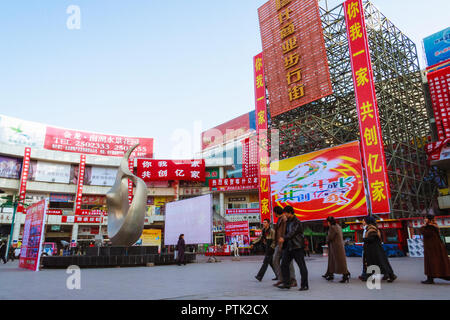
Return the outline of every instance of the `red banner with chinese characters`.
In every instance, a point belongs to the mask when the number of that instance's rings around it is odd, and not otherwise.
[[[267,219],[272,220],[271,207],[270,174],[270,169],[268,147],[268,133],[267,117],[266,94],[264,73],[263,54],[261,53],[254,57],[254,69],[255,85],[256,125],[258,141],[258,160],[259,194],[260,216],[261,222]]]
[[[241,221],[237,222],[233,222],[225,223],[225,235],[228,236],[232,236],[245,235],[249,236],[249,222],[247,221]]]
[[[79,212],[79,215],[86,216],[107,216],[107,212],[98,209],[94,210],[86,209],[84,209]]]
[[[122,157],[130,147],[138,143],[140,144],[133,152],[133,156],[138,157],[142,157],[153,158],[153,138],[143,138],[119,136],[87,132],[51,127],[46,127],[46,134],[44,144],[45,149],[69,152],[107,156],[113,156]]]
[[[46,215],[48,204],[47,198],[34,204],[27,208],[27,213],[24,225],[23,236],[19,263],[19,267],[29,269],[35,271],[39,271],[39,266],[42,247],[42,243],[44,238]]]
[[[441,141],[450,137],[450,66],[437,70],[436,71],[428,72],[427,77],[433,109],[437,131],[439,140]]]
[[[324,39],[322,23],[317,0],[270,0],[258,9],[260,28],[265,65],[267,85],[269,96],[271,117],[276,116],[331,94],[332,89]]]
[[[209,187],[210,191],[234,191],[245,190],[258,189],[258,178],[254,177],[255,178],[235,178],[217,179],[213,179],[209,180]]]
[[[77,213],[81,212],[82,194],[84,182],[85,171],[86,159],[86,154],[85,156],[84,154],[80,156],[80,162],[78,174],[77,191],[75,201],[75,214],[79,214]]]
[[[249,171],[249,163],[250,159],[249,150],[249,138],[247,138],[241,141],[242,147],[242,176],[248,177]]]
[[[103,223],[103,217],[97,216],[86,216],[78,215],[76,216],[62,216],[61,218],[61,222],[64,223],[90,223],[92,224]]]
[[[375,91],[373,75],[363,9],[362,0],[347,0],[344,4],[345,15],[353,78],[358,116],[359,121],[361,145],[363,153],[363,159],[367,180],[372,211],[373,214],[390,213],[390,199],[389,183],[387,174],[385,156],[377,102]]]
[[[24,202],[26,194],[26,188],[30,167],[30,162],[31,148],[27,147],[26,146],[24,153],[23,163],[22,167],[22,171],[20,180],[19,199],[19,203],[17,208],[17,212],[24,212],[23,202]]]
[[[137,159],[137,176],[145,181],[158,181],[177,180],[192,181],[205,182],[205,159],[193,160],[165,160],[143,159]]]

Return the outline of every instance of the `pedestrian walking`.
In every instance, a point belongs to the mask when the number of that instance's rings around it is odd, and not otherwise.
[[[287,218],[283,211],[283,209],[279,206],[274,206],[273,210],[277,218],[277,222],[275,226],[275,237],[274,242],[275,244],[273,258],[273,266],[276,276],[273,280],[279,280],[273,286],[277,286],[283,283],[282,277],[281,266],[280,266],[282,254],[282,245],[279,241],[281,237],[284,237],[286,230],[286,224]],[[295,276],[295,269],[292,260],[289,266],[290,278],[290,283],[291,287],[297,287],[297,282]]]
[[[309,258],[310,256],[309,242],[307,238],[307,237],[304,237],[304,244],[305,256],[307,255]]]
[[[363,263],[362,272],[359,278],[362,281],[366,281],[369,276],[368,274],[367,276],[367,270],[366,266],[364,262],[364,249],[363,247],[362,253]],[[363,239],[364,239],[367,229],[367,225],[366,223],[365,225],[363,221],[363,236],[362,234]]]
[[[328,233],[327,239],[328,251],[328,265],[325,279],[331,282],[334,278],[334,274],[342,274],[343,277],[340,283],[344,283],[349,281],[350,275],[347,266],[344,244],[342,228],[337,224],[335,219],[331,215],[327,219],[327,223],[329,228]]]
[[[262,280],[269,265],[270,265],[275,275],[276,275],[273,265],[274,243],[275,233],[274,229],[270,227],[270,219],[264,219],[263,224],[263,229],[260,237],[252,243],[250,248],[252,249],[256,243],[262,243],[264,246],[265,255],[264,258],[263,263],[259,271],[255,277],[258,281],[262,281]]]
[[[434,284],[434,278],[439,278],[450,281],[450,263],[445,246],[441,240],[439,228],[433,215],[427,215],[425,218],[425,226],[421,227],[420,231],[423,236],[424,254],[424,272],[428,279],[421,282],[424,284]]]
[[[186,265],[185,258],[185,254],[184,256],[185,250],[185,245],[184,234],[180,234],[179,239],[177,244],[176,249],[178,252],[178,256],[177,263],[180,267],[182,263],[183,264]]]
[[[235,241],[234,240],[233,245],[232,247],[233,251],[235,257],[239,257],[239,247],[237,241]]]
[[[387,280],[389,282],[393,282],[397,277],[394,273],[392,268],[389,262],[385,252],[382,246],[381,235],[380,231],[377,226],[375,218],[370,216],[366,216],[363,220],[363,225],[367,225],[367,228],[365,236],[363,240],[364,242],[364,255],[363,261],[366,267],[366,268],[372,265],[377,265],[380,269],[381,273],[384,275],[383,280]]]
[[[0,259],[2,259],[5,265],[7,262],[7,260],[5,256],[6,254],[6,246],[5,242],[2,241],[0,245]]]
[[[304,257],[304,246],[303,231],[300,220],[296,217],[292,206],[286,206],[283,211],[284,211],[287,217],[286,226],[286,233],[284,237],[281,237],[279,241],[283,244],[283,248],[281,268],[282,272],[283,284],[277,287],[281,289],[290,289],[289,265],[294,258],[300,270],[301,278],[301,284],[300,291],[308,290],[308,273]]]

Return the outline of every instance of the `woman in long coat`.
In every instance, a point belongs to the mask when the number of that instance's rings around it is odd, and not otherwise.
[[[177,263],[179,266],[183,263],[185,266],[186,264],[184,255],[185,251],[185,247],[184,234],[181,234],[179,237],[178,243],[177,243],[178,259]]]
[[[434,278],[441,278],[446,280],[450,280],[450,264],[446,249],[440,237],[439,228],[436,223],[433,215],[428,215],[425,219],[425,225],[419,229],[423,236],[424,252],[424,272],[427,277],[427,280],[421,282],[425,284],[434,284]]]
[[[363,221],[367,226],[366,233],[364,239],[364,255],[363,260],[366,268],[372,265],[377,265],[380,269],[382,274],[384,275],[383,280],[387,280],[389,282],[393,282],[397,277],[394,273],[392,268],[389,262],[385,252],[382,246],[381,238],[381,234],[379,230],[376,225],[376,220],[370,216],[365,216]]]
[[[327,221],[329,228],[327,239],[328,249],[328,266],[327,271],[325,275],[325,279],[330,281],[334,279],[334,274],[342,274],[343,276],[341,283],[348,282],[350,277],[350,274],[347,267],[343,236],[342,230],[340,226],[336,222],[334,218],[330,216],[327,219]]]

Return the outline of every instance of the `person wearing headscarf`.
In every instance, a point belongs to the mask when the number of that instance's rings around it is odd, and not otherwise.
[[[427,215],[425,218],[425,225],[419,229],[423,236],[424,254],[424,272],[428,279],[421,282],[424,284],[434,284],[434,278],[441,278],[450,282],[450,264],[446,249],[440,237],[440,231],[433,215]]]
[[[363,224],[368,226],[367,227],[365,236],[363,240],[364,244],[364,249],[363,262],[367,268],[372,265],[377,265],[380,269],[381,273],[384,275],[383,280],[387,280],[389,282],[393,282],[397,277],[394,273],[392,268],[389,262],[385,252],[382,246],[381,234],[376,224],[376,220],[371,216],[366,216],[363,220]]]
[[[329,227],[327,239],[328,249],[328,266],[325,279],[329,281],[334,280],[334,274],[342,274],[343,276],[342,280],[339,282],[344,283],[349,281],[350,275],[347,266],[345,251],[344,246],[343,233],[341,227],[337,224],[335,219],[330,215],[327,219],[327,223]]]

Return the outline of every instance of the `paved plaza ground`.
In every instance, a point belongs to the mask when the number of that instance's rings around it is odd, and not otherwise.
[[[357,277],[361,271],[361,258],[348,258],[349,271],[353,274],[350,282],[345,284],[338,283],[340,275],[332,282],[328,282],[321,277],[327,267],[327,258],[317,255],[306,258],[309,275],[309,291],[301,292],[297,290],[281,290],[272,286],[273,272],[269,268],[262,282],[258,282],[254,277],[262,261],[262,256],[241,257],[241,261],[232,261],[231,257],[220,257],[221,262],[208,264],[205,256],[198,256],[197,262],[183,266],[172,265],[148,267],[81,269],[81,290],[68,290],[65,283],[69,276],[64,269],[45,269],[35,272],[18,268],[18,260],[0,265],[0,300],[7,299],[137,299],[183,299],[196,300],[201,299],[254,300],[281,299],[285,300],[298,299],[385,299],[389,300],[404,299],[450,299],[450,282],[436,280],[436,285],[424,285],[419,282],[424,279],[422,258],[391,258],[390,260],[398,279],[393,283],[382,282],[380,290],[370,290]],[[296,273],[299,278],[298,267]]]

